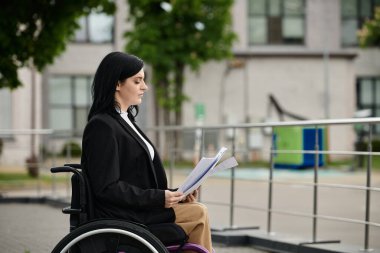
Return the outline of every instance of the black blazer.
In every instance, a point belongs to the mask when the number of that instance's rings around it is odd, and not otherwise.
[[[157,150],[155,150],[154,160],[151,159],[150,154],[146,145],[136,133],[125,121],[118,113],[112,114],[103,113],[93,116],[87,124],[83,135],[81,164],[84,172],[88,177],[94,198],[95,218],[118,218],[146,224],[151,224],[169,222],[175,222],[175,215],[172,208],[164,208],[165,202],[165,191],[167,188],[167,181],[165,172]],[[136,128],[145,139],[150,142],[143,132],[135,125]]]

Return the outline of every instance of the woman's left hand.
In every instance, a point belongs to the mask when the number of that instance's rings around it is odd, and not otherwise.
[[[184,200],[181,202],[186,203],[193,202],[197,201],[198,193],[198,189],[194,190],[191,194],[188,194]]]

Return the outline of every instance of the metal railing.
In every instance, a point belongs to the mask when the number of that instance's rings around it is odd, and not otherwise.
[[[20,173],[20,171],[28,172],[28,167],[32,166],[39,169],[34,177],[33,183],[24,187],[22,181],[25,179],[12,179],[16,185],[20,185],[16,192],[21,191],[18,195],[24,192],[29,192],[23,194],[28,194],[32,193],[33,196],[41,197],[47,194],[53,197],[57,197],[57,175],[50,173],[50,168],[59,165],[60,162],[67,163],[73,160],[70,144],[68,147],[65,154],[60,154],[62,150],[57,150],[54,144],[58,140],[63,143],[69,142],[73,139],[74,133],[73,131],[55,131],[51,129],[0,129],[0,138],[3,143],[2,145],[3,153],[7,153],[10,148],[10,156],[13,156],[14,152],[18,158],[16,162],[4,162],[0,163],[0,167],[5,166],[5,167],[10,166],[11,168],[4,171],[8,173]],[[64,198],[71,198],[71,187],[69,174],[66,174],[64,182]],[[51,176],[50,193],[46,192],[42,192],[43,187],[42,186],[43,183],[42,174]],[[31,162],[27,160],[33,153],[36,159],[35,161]],[[12,186],[11,192],[14,190]],[[33,142],[36,144],[33,146]],[[6,154],[2,154],[4,157]],[[10,190],[5,190],[6,192]]]
[[[363,251],[370,251],[369,239],[371,231],[370,227],[380,228],[380,223],[371,221],[371,192],[380,192],[380,188],[371,186],[372,170],[372,160],[373,156],[379,156],[380,152],[373,152],[372,142],[374,138],[373,132],[375,124],[380,124],[380,118],[367,118],[365,119],[314,120],[291,122],[258,123],[254,124],[224,125],[202,126],[173,126],[148,128],[146,132],[161,133],[179,132],[190,131],[197,132],[200,141],[199,156],[203,156],[206,150],[205,143],[205,135],[207,131],[222,131],[231,130],[229,138],[232,156],[236,156],[238,152],[237,141],[238,136],[237,131],[241,130],[271,128],[272,129],[270,138],[268,178],[265,182],[267,183],[268,191],[267,207],[242,205],[236,203],[235,195],[236,187],[236,169],[232,167],[230,177],[230,196],[228,203],[224,202],[222,203],[216,202],[211,204],[227,206],[229,211],[229,228],[235,227],[235,211],[239,208],[265,212],[267,217],[266,224],[266,231],[269,235],[272,231],[273,219],[273,214],[278,214],[309,218],[312,219],[312,243],[322,243],[337,242],[336,240],[328,241],[317,241],[318,220],[326,220],[358,224],[364,226],[364,232]],[[323,183],[319,182],[319,163],[320,155],[343,155],[366,156],[367,160],[366,171],[366,182],[364,186],[330,183]],[[321,215],[318,211],[318,195],[320,187],[322,188],[360,190],[365,192],[365,215],[364,219],[353,219],[336,216]],[[368,125],[367,147],[367,151],[354,151],[324,150],[320,148],[319,137],[319,128],[339,125],[345,125],[352,126],[356,124]],[[275,158],[279,154],[314,154],[313,183],[301,182],[290,182],[278,180],[274,180]],[[272,187],[276,184],[290,185],[300,185],[312,187],[313,194],[312,199],[312,213],[274,209],[275,200]],[[274,137],[274,129],[283,127],[310,127],[315,129],[315,143],[314,150],[280,150],[275,148]],[[39,130],[0,130],[0,137],[12,135],[37,135],[47,137],[48,141],[56,135],[53,130],[45,129]],[[174,162],[170,161],[170,179],[172,181]],[[52,180],[52,196],[54,196],[56,191],[55,180]],[[163,151],[169,154],[172,152],[181,152],[169,146],[170,151]],[[54,159],[51,166],[55,166]],[[251,181],[261,181],[256,179]],[[170,157],[176,157],[171,154]],[[66,160],[71,158],[68,156]],[[67,193],[69,196],[69,189]]]
[[[371,222],[370,216],[371,198],[371,192],[380,192],[380,188],[371,187],[372,165],[372,156],[380,156],[380,152],[372,152],[373,130],[374,125],[380,123],[380,118],[356,119],[316,120],[312,120],[289,122],[258,123],[254,124],[226,125],[204,126],[185,127],[181,126],[160,127],[150,128],[149,131],[169,132],[173,131],[196,130],[201,131],[201,153],[204,153],[204,133],[208,130],[221,130],[232,129],[232,147],[231,152],[234,157],[236,154],[236,130],[241,129],[264,128],[270,127],[272,131],[270,150],[268,186],[268,193],[267,208],[235,204],[235,184],[236,186],[235,168],[231,168],[230,183],[230,196],[229,203],[211,202],[206,203],[218,205],[229,205],[229,227],[232,228],[236,227],[234,223],[235,209],[240,208],[267,212],[267,220],[266,231],[269,235],[272,231],[272,214],[279,214],[310,218],[312,219],[312,241],[306,244],[327,243],[337,243],[341,241],[333,240],[317,241],[317,234],[318,220],[321,219],[359,224],[364,226],[364,234],[363,251],[372,251],[369,245],[370,231],[370,226],[380,228],[380,223],[376,222]],[[367,156],[366,177],[366,182],[365,186],[319,183],[319,154],[328,155],[346,155]],[[365,191],[365,216],[363,220],[324,215],[318,214],[318,192],[321,187],[328,188],[339,188]],[[344,125],[353,125],[356,124],[363,124],[368,125],[367,151],[354,151],[320,150],[319,143],[318,129],[323,126]],[[286,182],[278,180],[274,180],[273,176],[275,167],[274,160],[274,155],[281,154],[314,154],[313,183],[303,183]],[[274,209],[273,184],[286,184],[311,186],[313,189],[313,207],[311,213],[288,211]],[[315,130],[315,145],[314,150],[279,150],[274,147],[274,133],[273,129],[281,127],[313,127]]]

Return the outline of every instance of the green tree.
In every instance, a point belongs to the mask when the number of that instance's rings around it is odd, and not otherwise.
[[[18,77],[18,69],[24,67],[29,67],[31,71],[31,128],[35,129],[35,71],[42,71],[45,66],[53,62],[54,58],[64,51],[66,44],[79,26],[78,21],[81,16],[88,14],[93,10],[100,12],[111,13],[115,12],[115,5],[113,0],[39,0],[32,1],[28,0],[20,0],[18,1],[2,1],[0,11],[0,88],[7,88],[14,89],[21,86],[22,84]],[[35,140],[36,136],[31,134],[31,154],[26,160],[27,168],[30,175],[34,177],[38,175],[38,161],[35,151]]]
[[[367,20],[364,24],[362,28],[359,32],[358,34],[359,38],[359,43],[361,47],[373,46],[378,47],[380,48],[380,6],[377,6],[375,10],[375,14],[373,19],[371,20]]]
[[[34,68],[40,71],[48,64],[52,63],[55,57],[64,51],[67,42],[79,26],[78,19],[82,16],[88,14],[91,10],[95,9],[100,12],[113,13],[116,8],[112,0],[37,0],[33,1],[27,0],[21,0],[19,1],[2,1],[0,11],[0,42],[0,88],[7,87],[13,89],[22,85],[17,74],[17,70],[22,67],[27,66]]]
[[[168,125],[177,124],[182,124],[182,104],[187,98],[183,91],[185,67],[189,67],[195,71],[205,62],[211,60],[221,60],[231,56],[231,48],[236,36],[232,31],[230,10],[234,0],[217,0],[213,1],[205,0],[172,0],[168,2],[156,0],[126,0],[129,4],[129,16],[134,25],[132,30],[127,31],[125,35],[127,40],[126,51],[138,55],[151,65],[153,70],[152,82],[155,87],[156,119],[157,125],[159,116],[163,114],[164,124]]]

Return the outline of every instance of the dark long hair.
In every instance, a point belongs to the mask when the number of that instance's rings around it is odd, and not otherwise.
[[[120,105],[115,99],[116,85],[117,87],[118,82],[122,82],[126,79],[138,73],[143,68],[144,64],[142,60],[138,57],[120,52],[112,52],[105,56],[101,62],[95,74],[92,86],[92,94],[93,102],[88,117],[88,121],[96,114],[105,112],[113,114],[117,113],[116,109],[120,110]],[[139,109],[137,105],[133,105],[127,110],[132,119],[138,114]]]

